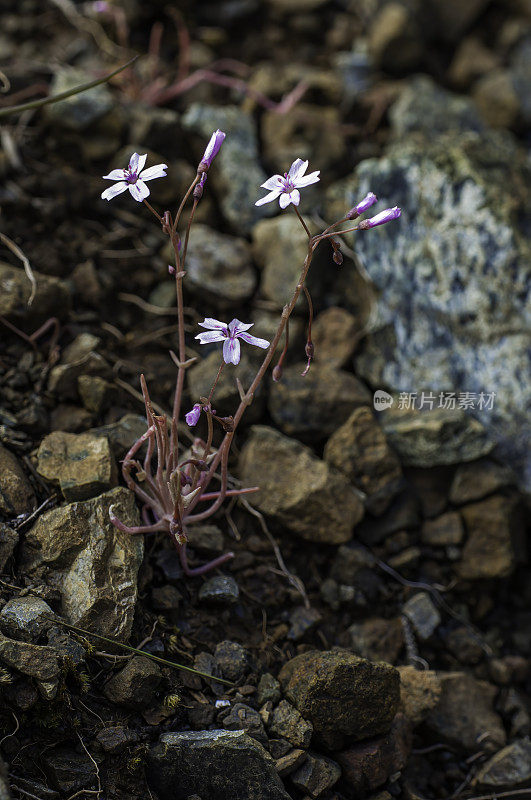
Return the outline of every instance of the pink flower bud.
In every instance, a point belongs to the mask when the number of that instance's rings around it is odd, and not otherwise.
[[[188,412],[185,416],[186,423],[191,427],[194,427],[198,423],[201,413],[201,404],[195,404],[192,410]]]
[[[354,219],[365,212],[377,202],[377,198],[375,194],[370,191],[360,202],[349,211],[346,215],[347,219]]]
[[[375,216],[359,223],[358,230],[366,230],[386,223],[392,220],[399,218],[401,214],[401,210],[398,206],[393,208],[386,209]]]
[[[203,157],[198,168],[198,172],[203,173],[209,169],[215,157],[219,151],[226,135],[226,134],[219,129],[213,133],[204,153]]]

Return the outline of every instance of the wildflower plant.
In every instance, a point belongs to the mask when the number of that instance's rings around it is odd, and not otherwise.
[[[254,323],[234,319],[228,323],[207,317],[198,326],[204,329],[194,337],[202,344],[220,343],[220,366],[208,396],[198,398],[192,409],[184,414],[185,423],[193,429],[204,413],[207,425],[206,440],[196,437],[187,452],[179,438],[186,370],[196,359],[187,359],[184,322],[183,285],[189,236],[197,205],[203,196],[209,171],[225,139],[225,133],[219,130],[213,133],[198,166],[197,173],[174,214],[167,210],[160,214],[147,201],[150,191],[145,181],[166,176],[166,164],[145,168],[146,155],[133,154],[126,170],[115,169],[103,178],[117,182],[102,193],[102,198],[109,200],[128,190],[136,201],[144,203],[172,244],[175,263],[168,268],[175,280],[177,315],[178,354],[171,353],[177,372],[171,420],[155,413],[144,376],[140,378],[147,419],[147,430],[132,446],[123,460],[122,471],[125,482],[142,503],[142,525],[131,527],[124,524],[115,514],[112,505],[109,512],[112,523],[120,530],[132,534],[167,532],[178,551],[183,570],[188,575],[199,575],[219,566],[234,556],[229,552],[195,569],[189,565],[186,551],[187,531],[191,525],[204,521],[217,512],[226,498],[257,491],[259,487],[229,488],[228,464],[231,447],[238,425],[267,371],[284,336],[284,346],[272,374],[275,381],[280,380],[288,346],[289,320],[301,293],[305,292],[309,309],[305,375],[310,368],[314,353],[311,331],[313,312],[312,300],[305,284],[316,248],[323,242],[331,244],[333,261],[338,265],[342,263],[341,247],[336,237],[345,233],[370,229],[400,217],[400,208],[387,209],[368,219],[349,225],[378,201],[371,192],[341,218],[318,234],[312,235],[299,212],[300,190],[320,181],[318,170],[307,175],[308,162],[296,158],[287,173],[270,177],[262,186],[269,193],[256,201],[256,206],[277,200],[282,210],[292,205],[308,241],[307,251],[297,283],[281,313],[276,332],[271,342],[248,333]],[[215,390],[224,366],[237,367],[240,357],[241,342],[266,350],[263,360],[246,392],[238,381],[241,401],[231,416],[219,417],[215,409]],[[183,211],[189,201],[191,208],[182,241],[178,231]],[[219,426],[223,435],[220,445],[214,448],[214,425]],[[146,448],[142,461],[139,454],[144,443]]]

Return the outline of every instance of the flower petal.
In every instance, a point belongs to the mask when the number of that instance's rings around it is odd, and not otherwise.
[[[197,324],[201,327],[211,330],[222,330],[227,328],[226,323],[220,321],[212,318],[205,318],[203,322]]]
[[[285,209],[291,202],[290,194],[288,193],[282,193],[279,199],[279,204],[282,209]]]
[[[226,364],[232,363],[236,366],[240,360],[240,344],[238,339],[226,339],[223,346],[223,357]]]
[[[234,327],[231,332],[237,335],[241,333],[250,329],[255,323],[244,323],[236,319],[232,322],[238,323]],[[229,326],[229,330],[231,330],[230,328]]]
[[[293,180],[294,185],[298,188],[303,188],[307,186],[317,182],[320,180],[319,176],[321,171],[316,171],[306,176]]]
[[[166,175],[167,165],[165,164],[159,164],[150,167],[144,170],[140,173],[139,178],[144,181],[167,176]]]
[[[227,339],[227,336],[221,331],[210,331],[206,332],[202,332],[194,337],[199,340],[201,344],[207,344],[209,343],[223,341]]]
[[[259,200],[255,202],[255,206],[260,206],[266,203],[268,203],[276,199],[281,193],[281,189],[275,189]]]
[[[127,190],[128,185],[124,180],[109,187],[101,194],[101,198],[108,201],[112,199],[116,196]]]
[[[303,176],[308,166],[308,160],[304,161],[299,158],[293,162],[291,166],[288,174],[292,181],[294,181]]]
[[[103,179],[108,179],[118,181],[125,179],[126,171],[122,169],[114,169],[108,174],[103,176]]]
[[[261,188],[264,188],[270,191],[277,189],[281,189],[283,186],[284,178],[280,175],[276,174],[271,177],[261,184]]]
[[[269,347],[270,343],[269,341],[251,335],[247,333],[243,333],[238,335],[241,339],[249,344],[257,346],[264,349]]]
[[[139,154],[135,152],[131,156],[129,162],[128,168],[131,173],[137,173],[138,169],[139,159],[140,158]]]
[[[288,193],[283,193],[279,200],[280,208],[284,209],[291,203],[298,206],[300,202],[300,195],[299,190],[295,189]]]
[[[141,202],[150,195],[150,191],[146,184],[142,180],[138,179],[136,183],[128,185],[129,190],[134,199]]]
[[[136,168],[135,172],[140,173],[143,169],[145,165],[147,158],[147,154],[142,154],[144,155],[139,155],[138,160],[137,168]]]

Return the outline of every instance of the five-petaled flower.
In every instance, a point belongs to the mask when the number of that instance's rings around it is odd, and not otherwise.
[[[282,176],[277,174],[273,176],[260,186],[270,191],[265,197],[256,201],[255,205],[260,206],[279,198],[279,204],[282,209],[286,208],[290,203],[296,206],[300,204],[300,194],[299,189],[310,185],[319,181],[320,170],[305,176],[304,175],[308,166],[308,162],[298,158],[292,164],[289,171]]]
[[[230,363],[237,365],[240,360],[240,344],[238,340],[241,339],[250,344],[265,349],[270,345],[269,341],[251,335],[246,332],[252,327],[253,323],[247,324],[235,319],[228,324],[212,318],[206,318],[199,326],[207,329],[207,332],[200,333],[195,338],[199,340],[201,344],[205,344],[223,341],[223,358],[226,364]]]
[[[143,170],[147,158],[147,154],[140,155],[134,152],[130,159],[129,164],[127,169],[115,169],[102,178],[106,179],[118,181],[118,182],[106,189],[101,195],[102,199],[110,200],[128,189],[135,200],[141,202],[150,195],[150,191],[145,181],[166,176],[167,164],[161,164],[155,165]]]

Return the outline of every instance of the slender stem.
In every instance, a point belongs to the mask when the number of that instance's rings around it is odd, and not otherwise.
[[[317,242],[327,239],[333,236],[342,235],[347,233],[357,231],[359,226],[354,227],[349,228],[339,231],[325,232],[315,237]]]
[[[181,269],[184,270],[185,261],[188,247],[189,237],[191,227],[195,213],[198,202],[194,197],[193,204],[187,226],[183,248],[183,252],[181,262]]]
[[[313,314],[313,305],[310,294],[306,286],[302,287],[308,303],[309,311],[309,315],[308,328],[307,339],[309,343],[312,339],[311,334],[312,330]]]
[[[118,68],[104,77],[78,86],[57,95],[38,100],[31,101],[26,103],[0,109],[0,119],[9,115],[37,108],[60,101],[72,96],[88,90],[94,87],[107,82],[113,77],[124,70],[137,60],[138,56],[135,56],[124,65]]]
[[[307,235],[310,241],[312,237],[310,232],[299,211],[297,206],[293,205],[292,206],[303,227]]]
[[[177,228],[181,215],[187,200],[200,179],[200,175],[197,174],[182,200],[177,212],[175,218],[172,229],[174,233]]]
[[[144,199],[143,202],[146,206],[152,213],[157,219],[161,224],[163,220],[162,216],[158,214],[158,213],[151,205],[147,200],[148,199]]]
[[[217,374],[210,391],[208,398],[208,403],[210,403],[212,398],[213,393],[218,382],[225,364],[224,360],[222,359],[220,366],[218,370]]]

